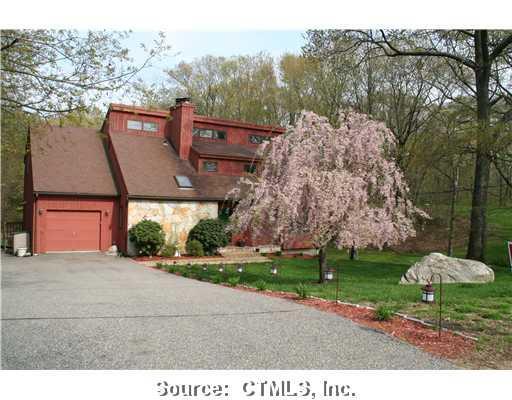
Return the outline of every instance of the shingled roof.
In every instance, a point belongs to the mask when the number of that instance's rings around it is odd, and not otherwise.
[[[199,175],[188,161],[180,159],[172,146],[160,137],[151,137],[125,133],[111,133],[111,139],[118,162],[128,191],[128,195],[133,197],[162,198],[181,200],[223,200],[227,192],[235,186],[239,178],[235,176],[209,175]],[[177,186],[175,179],[176,175],[187,175],[192,183],[193,189],[182,189]]]
[[[192,144],[192,149],[196,151],[198,154],[203,155],[214,157],[216,156],[224,158],[226,157],[248,159],[252,160],[256,158],[256,154],[255,150],[240,145],[223,143],[205,142],[194,141]]]
[[[76,194],[113,195],[118,194],[102,139],[103,135],[93,128],[61,127],[43,125],[30,129],[30,150],[33,174],[34,192]]]

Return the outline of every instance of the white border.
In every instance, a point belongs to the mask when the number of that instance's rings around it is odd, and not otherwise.
[[[26,0],[19,2],[3,2],[0,23],[1,28],[65,28],[90,29],[95,28],[174,31],[178,30],[223,31],[252,30],[281,30],[317,28],[427,28],[482,28],[511,29],[512,2],[505,0],[450,0],[385,0],[338,1],[334,0],[260,0],[256,1],[240,0],[204,0],[184,1],[150,0],[143,3],[117,0],[92,0],[75,4],[62,0]]]
[[[300,382],[308,381],[316,395],[315,399],[425,400],[439,399],[454,400],[480,400],[485,399],[500,400],[510,398],[510,371],[315,371],[307,370],[285,371],[281,370],[269,371],[256,370],[252,371],[200,371],[189,371],[3,371],[0,389],[0,398],[22,400],[28,399],[77,400],[106,399],[140,400],[147,399],[252,399],[256,400],[271,399],[313,399],[313,397],[254,396],[246,396],[242,386],[246,382],[256,382],[290,380],[296,389]],[[228,396],[215,397],[198,396],[194,397],[170,396],[159,396],[157,382],[165,381],[170,384],[213,385],[228,385]],[[333,397],[322,397],[324,379],[332,384],[349,385],[348,391],[356,395]]]

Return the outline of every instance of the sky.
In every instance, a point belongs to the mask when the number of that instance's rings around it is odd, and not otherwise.
[[[299,53],[304,43],[303,35],[305,31],[234,31],[228,32],[216,31],[212,32],[186,31],[177,31],[173,32],[166,32],[167,43],[173,46],[170,55],[157,62],[153,66],[142,71],[137,77],[148,83],[157,83],[165,79],[163,70],[174,66],[183,61],[189,62],[197,58],[207,55],[221,56],[252,55],[262,52],[266,52],[272,56],[277,57],[285,53]],[[125,43],[136,63],[142,63],[145,58],[145,53],[140,47],[140,43],[151,44],[158,36],[157,32],[133,32],[129,39]],[[116,93],[106,101],[127,102],[131,100],[127,94]]]

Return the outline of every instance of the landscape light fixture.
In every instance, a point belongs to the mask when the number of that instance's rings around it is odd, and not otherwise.
[[[205,271],[205,273],[208,269],[207,264],[203,264],[203,271]]]
[[[328,281],[332,281],[334,278],[334,269],[328,268],[330,269],[325,270],[324,273],[324,280]]]
[[[224,273],[224,265],[222,264],[221,263],[218,269],[218,271],[222,273],[223,271]]]
[[[237,271],[239,273],[243,273],[243,266],[242,264],[238,264]]]
[[[435,297],[434,292],[435,294],[435,290],[434,288],[430,282],[429,282],[424,286],[422,288],[422,301],[426,303],[434,303],[435,301]]]
[[[187,264],[187,268],[190,269],[191,269],[191,263],[190,262]]]
[[[278,271],[277,266],[274,264],[272,264],[270,271],[271,274],[273,275],[277,275]]]

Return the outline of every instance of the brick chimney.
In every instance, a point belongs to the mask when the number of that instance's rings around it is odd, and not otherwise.
[[[171,115],[170,128],[166,133],[166,137],[171,143],[181,159],[188,160],[192,141],[193,116],[195,108],[195,104],[191,103],[190,98],[177,98],[175,106],[171,107],[170,111]]]

